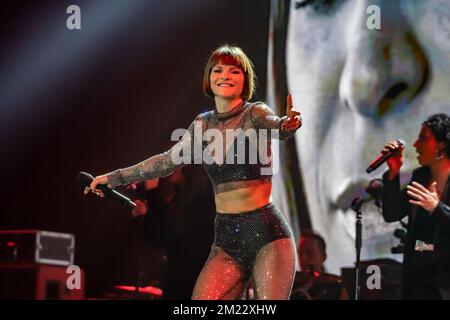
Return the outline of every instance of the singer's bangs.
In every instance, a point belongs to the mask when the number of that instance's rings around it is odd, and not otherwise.
[[[245,100],[250,100],[254,92],[256,76],[253,68],[253,64],[243,51],[238,46],[223,45],[215,50],[210,57],[205,68],[203,79],[203,91],[206,96],[211,97],[215,97],[210,86],[210,74],[213,67],[218,64],[232,65],[241,69],[244,74],[244,86],[242,94],[242,98]]]

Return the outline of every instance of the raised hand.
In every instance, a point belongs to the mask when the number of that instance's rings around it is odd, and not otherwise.
[[[289,130],[289,131],[298,129],[302,124],[301,113],[293,107],[292,102],[292,96],[289,94],[287,97],[287,107],[286,112],[287,118],[285,122],[283,123],[282,128],[284,130]]]
[[[403,145],[399,145],[399,141],[392,141],[388,143],[385,146],[383,151],[386,152],[390,151],[390,150],[398,148],[398,151],[386,161],[389,168],[389,179],[392,179],[399,174],[401,166],[403,165],[403,160],[404,162],[403,155],[404,147]]]
[[[423,208],[431,214],[435,209],[439,203],[439,196],[436,187],[437,183],[435,182],[432,183],[429,190],[420,184],[416,182],[412,182],[412,185],[407,185],[407,194],[416,200],[409,199],[409,203],[419,206]]]

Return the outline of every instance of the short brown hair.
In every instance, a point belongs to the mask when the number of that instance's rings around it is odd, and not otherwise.
[[[233,65],[241,69],[244,74],[244,85],[241,97],[245,100],[249,100],[251,99],[255,89],[255,84],[256,76],[253,68],[253,64],[240,47],[225,44],[213,51],[205,67],[203,79],[203,92],[208,97],[214,97],[210,84],[210,74],[213,67],[221,61],[226,64]]]
[[[320,252],[324,255],[326,256],[326,243],[323,237],[319,234],[315,232],[310,230],[307,230],[303,232],[302,231],[301,236],[299,241],[299,245],[301,243],[303,239],[313,239],[317,241],[319,248]],[[301,245],[297,246],[300,247],[300,246]]]

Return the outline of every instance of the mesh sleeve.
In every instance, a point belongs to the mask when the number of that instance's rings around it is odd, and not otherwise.
[[[201,140],[199,145],[194,137],[194,131],[198,132],[195,128],[203,125],[199,115],[191,124],[189,128],[178,142],[169,150],[163,153],[151,157],[135,165],[125,168],[116,170],[107,174],[108,180],[108,186],[111,188],[121,185],[167,176],[177,169],[182,167],[187,164],[198,163],[197,158],[202,154],[195,148],[201,148]]]
[[[271,108],[266,105],[261,103],[257,103],[252,106],[251,114],[251,118],[254,125],[258,128],[269,129],[269,130],[274,129],[279,129],[279,139],[284,140],[290,138],[295,134],[296,130],[288,130],[282,129],[283,123],[287,120],[287,116],[278,117]]]

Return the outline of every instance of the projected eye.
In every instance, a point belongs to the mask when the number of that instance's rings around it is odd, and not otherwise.
[[[339,1],[340,0],[303,0],[301,1],[296,1],[295,4],[295,9],[303,9],[309,7],[310,7],[317,13],[321,13],[325,14],[330,12],[335,6],[335,3]]]

